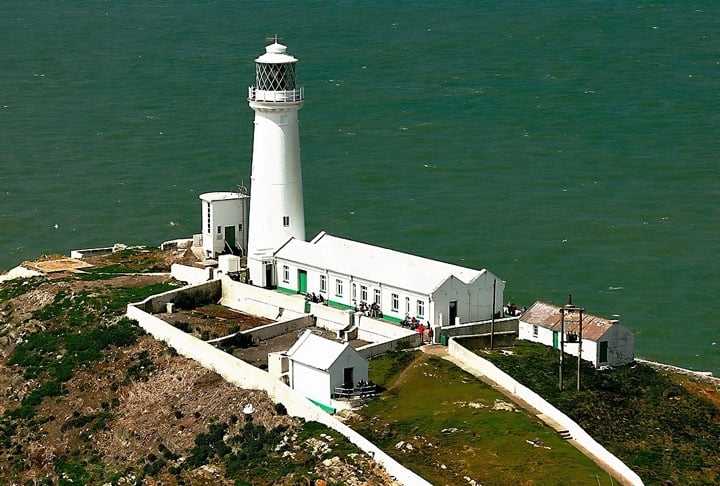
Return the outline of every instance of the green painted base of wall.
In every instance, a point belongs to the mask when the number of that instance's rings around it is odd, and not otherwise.
[[[284,293],[293,294],[293,295],[298,293],[298,291],[293,289],[290,289],[278,286],[277,289],[277,290],[282,292]]]
[[[399,323],[403,321],[403,319],[387,315],[385,315],[384,314],[383,319],[396,323]]]
[[[336,412],[336,409],[327,405],[321,403],[314,400],[308,398],[309,401],[323,410],[328,413],[333,414]]]
[[[349,305],[331,300],[328,300],[328,305],[330,305],[337,308],[346,309],[353,309],[354,307]]]

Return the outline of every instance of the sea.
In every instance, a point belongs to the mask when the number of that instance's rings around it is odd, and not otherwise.
[[[635,333],[636,356],[720,375],[720,1],[405,1],[56,1],[4,0],[0,12],[0,272],[41,255],[122,243],[155,245],[201,232],[200,193],[249,187],[254,113],[247,105],[247,88],[254,83],[254,59],[275,39],[299,59],[297,72],[307,100],[299,114],[307,238],[319,231],[474,268],[487,268],[506,282],[505,300],[523,307],[539,300],[565,305],[569,296],[588,313],[618,320]]]

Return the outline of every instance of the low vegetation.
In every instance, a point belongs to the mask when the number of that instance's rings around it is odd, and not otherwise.
[[[595,464],[552,430],[508,401],[502,394],[445,360],[415,351],[387,353],[370,362],[370,379],[385,389],[381,397],[358,410],[359,417],[352,421],[352,426],[396,459],[434,484],[613,484],[611,478]]]
[[[284,405],[271,402],[265,393],[239,389],[146,335],[135,322],[123,317],[127,304],[179,286],[167,276],[147,274],[166,267],[167,257],[154,251],[136,250],[97,261],[95,272],[10,281],[0,284],[0,387],[6,392],[0,396],[0,484],[169,484],[313,484],[321,478],[329,484],[342,484],[349,480],[388,485],[392,482],[380,468],[337,433],[320,424],[289,417]],[[246,404],[254,404],[254,414],[244,414]]]
[[[638,363],[609,370],[600,371],[585,363],[581,371],[581,392],[577,391],[577,359],[567,355],[565,360],[564,391],[559,391],[559,351],[540,345],[518,340],[511,353],[490,353],[478,348],[477,353],[489,359],[506,372],[544,397],[578,423],[597,440],[622,460],[648,484],[703,485],[720,483],[720,409],[717,403],[702,396],[717,396],[717,385],[700,382],[687,376],[660,371],[643,364]]]

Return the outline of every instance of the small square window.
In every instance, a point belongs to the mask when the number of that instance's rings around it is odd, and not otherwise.
[[[374,289],[374,303],[375,303],[379,305],[381,302],[381,293],[379,289]]]
[[[417,316],[419,317],[423,317],[425,313],[425,305],[424,301],[418,300],[417,303]]]
[[[290,273],[289,268],[287,265],[283,265],[283,282],[289,283],[289,275]]]
[[[321,275],[320,278],[320,291],[322,292],[326,292],[327,290],[327,286],[326,277],[325,275]]]
[[[367,286],[363,285],[361,285],[360,288],[360,298],[362,302],[367,302],[368,298],[368,292]]]
[[[533,325],[533,332],[532,334],[533,338],[537,338],[538,336],[538,327],[537,325]]]
[[[394,293],[393,293],[391,297],[391,310],[395,312],[399,311],[399,295]]]

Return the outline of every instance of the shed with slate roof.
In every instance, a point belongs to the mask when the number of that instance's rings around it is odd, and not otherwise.
[[[582,317],[582,358],[593,363],[594,367],[609,366],[621,366],[634,361],[634,336],[632,332],[616,320],[611,320],[584,313]],[[580,327],[578,312],[566,313],[563,324],[559,306],[538,301],[520,316],[518,338],[544,344],[559,350],[561,333],[564,328],[564,349],[566,353],[574,356],[578,355]]]

